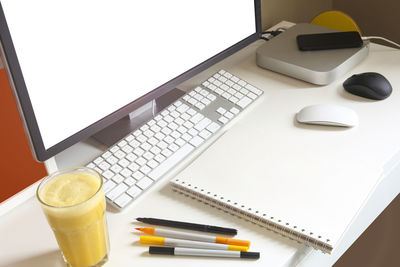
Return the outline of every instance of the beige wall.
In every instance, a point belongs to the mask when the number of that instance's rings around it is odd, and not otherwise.
[[[332,0],[261,0],[262,12],[262,27],[264,30],[274,25],[283,20],[284,20],[296,23],[303,22],[309,22],[318,14],[323,11],[332,9]]]
[[[400,1],[398,0],[333,0],[333,8],[344,12],[350,15],[356,22],[360,28],[364,36],[378,35],[392,40],[400,44],[400,32],[399,28],[400,24]]]
[[[308,0],[261,0],[262,10],[262,27],[264,30],[274,25],[283,20],[290,21],[295,23],[311,21],[315,16],[321,12],[334,9],[342,11],[350,15],[356,22],[360,28],[364,36],[368,36],[375,35],[384,37],[394,41],[400,44],[400,30],[398,30],[400,23],[400,17],[399,13],[400,7],[400,0]]]

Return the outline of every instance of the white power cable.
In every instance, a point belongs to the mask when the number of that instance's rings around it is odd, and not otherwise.
[[[361,38],[363,39],[361,40],[369,40],[376,39],[385,41],[395,46],[400,49],[400,44],[397,43],[382,37],[378,36],[366,36]]]

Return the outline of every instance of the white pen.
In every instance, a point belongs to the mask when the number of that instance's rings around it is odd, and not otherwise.
[[[198,234],[179,231],[169,230],[157,228],[135,228],[135,229],[151,235],[181,239],[192,240],[204,242],[215,243],[234,245],[239,246],[250,247],[250,241],[230,238],[211,236],[213,235]]]
[[[140,236],[140,243],[144,244],[169,246],[176,247],[198,248],[209,249],[220,250],[243,251],[247,251],[248,247],[232,245],[224,244],[211,243],[195,241],[178,239],[162,237],[152,236]]]
[[[219,257],[240,258],[257,259],[261,256],[259,252],[254,252],[232,251],[217,250],[207,249],[183,248],[179,247],[163,247],[149,246],[149,253],[152,254],[171,255],[182,256],[198,256]]]

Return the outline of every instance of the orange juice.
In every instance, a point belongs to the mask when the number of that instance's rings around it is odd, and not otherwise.
[[[96,171],[86,168],[74,168],[60,171],[45,178],[39,186],[37,192],[37,196],[41,204],[43,210],[54,233],[65,260],[69,266],[79,267],[94,266],[99,266],[105,263],[107,260],[109,248],[107,227],[105,213],[106,204],[102,184],[102,178]]]

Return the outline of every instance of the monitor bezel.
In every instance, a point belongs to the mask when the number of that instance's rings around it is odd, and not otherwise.
[[[261,5],[260,0],[254,0],[255,24],[255,32],[242,40],[185,72],[128,104],[58,143],[46,149],[43,142],[32,104],[30,100],[28,92],[8,27],[2,6],[0,1],[0,31],[1,55],[11,87],[13,91],[20,114],[22,120],[24,124],[25,131],[31,147],[32,154],[37,160],[42,162],[56,155],[71,146],[82,140],[86,139],[110,125],[125,117],[132,111],[170,91],[183,82],[201,72],[260,38],[261,34]]]

